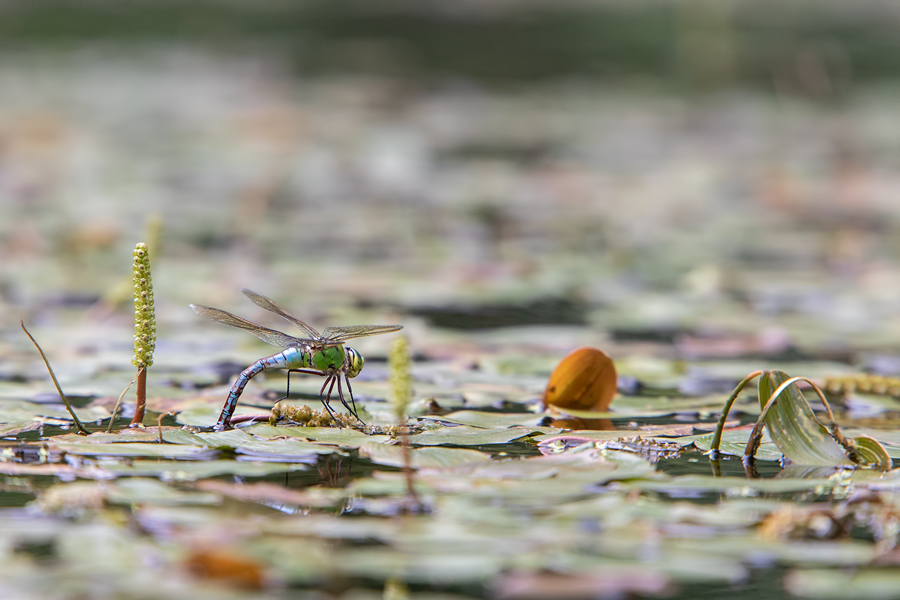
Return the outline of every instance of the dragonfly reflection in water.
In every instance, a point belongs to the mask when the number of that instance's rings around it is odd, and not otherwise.
[[[258,325],[225,311],[201,305],[191,304],[191,308],[199,315],[225,325],[249,331],[268,344],[286,349],[279,353],[259,360],[242,372],[232,387],[215,427],[216,432],[231,428],[230,421],[241,393],[250,379],[262,371],[269,369],[288,369],[288,395],[291,372],[308,373],[327,377],[318,396],[334,420],[334,413],[329,403],[336,382],[341,403],[359,421],[349,379],[358,376],[364,365],[364,357],[354,349],[343,345],[345,341],[357,338],[393,332],[402,329],[400,325],[372,325],[336,327],[326,327],[321,334],[309,325],[291,315],[270,299],[245,288],[242,292],[257,305],[286,319],[296,326],[306,337],[298,338]],[[350,404],[345,399],[341,379],[346,383]]]

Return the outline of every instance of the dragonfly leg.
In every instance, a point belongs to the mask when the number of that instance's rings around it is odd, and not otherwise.
[[[338,391],[342,405],[361,423],[365,425],[358,415],[349,381],[345,376],[345,380],[348,388],[348,392],[351,401],[351,405],[348,405],[344,398],[340,376],[339,376],[337,381],[338,385]]]
[[[340,424],[332,408],[329,403],[331,392],[334,386],[334,375],[330,375],[326,380],[320,391],[320,398],[326,410],[333,420],[338,426],[340,429]],[[323,398],[324,391],[329,382],[331,383],[331,388],[329,388],[327,398]]]
[[[291,373],[297,373],[312,374],[321,376],[325,376],[325,374],[318,371],[299,369],[287,369],[287,388],[286,395],[278,399],[278,401],[285,400],[289,398],[290,390],[290,377]]]
[[[338,391],[339,398],[341,403],[348,412],[358,420],[360,420],[354,409],[349,405],[347,403],[344,397],[342,388],[341,379],[341,374],[336,375]]]
[[[330,380],[330,385],[328,389],[327,395],[324,400],[325,404],[330,405],[330,401],[331,397],[335,384],[339,379],[337,375],[331,375],[327,381],[326,379],[326,385]],[[322,389],[324,390],[324,385]]]
[[[290,378],[292,370],[288,369],[287,372],[287,377],[286,394],[282,397],[277,400],[276,403],[281,401],[284,400],[289,399],[290,391]]]

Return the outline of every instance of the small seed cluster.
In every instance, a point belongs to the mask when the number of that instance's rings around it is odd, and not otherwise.
[[[137,244],[133,253],[133,269],[135,320],[134,347],[134,355],[132,364],[139,369],[148,367],[152,365],[156,338],[156,327],[153,292],[150,271],[149,254],[147,245],[143,243]]]
[[[335,422],[325,410],[317,410],[305,405],[294,405],[278,403],[273,408],[269,421],[270,425],[275,426],[282,421],[289,421],[303,427],[327,427],[336,426]],[[400,436],[406,428],[394,425],[385,426],[363,425],[350,415],[342,413],[336,413],[340,427],[360,431],[369,435],[387,435],[393,437]],[[407,429],[410,435],[423,432],[424,428],[417,426],[412,426]]]
[[[326,427],[335,425],[334,421],[327,411],[316,410],[304,405],[294,405],[277,403],[273,408],[269,423],[275,426],[280,419],[294,422],[303,427]],[[353,428],[357,423],[356,419],[350,414],[336,413],[337,425],[341,427]]]
[[[853,374],[826,378],[826,391],[833,393],[851,394],[855,392],[881,395],[900,396],[900,377],[889,377],[870,374]]]

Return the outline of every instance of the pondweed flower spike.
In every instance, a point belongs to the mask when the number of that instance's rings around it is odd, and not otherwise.
[[[408,346],[408,342],[405,336],[399,336],[390,344],[389,355],[389,381],[391,388],[391,406],[396,417],[402,425],[408,420],[406,412],[412,395],[411,361]]]
[[[136,396],[137,396],[135,413],[130,426],[141,426],[144,416],[146,400],[146,371],[152,364],[156,338],[156,328],[154,302],[150,270],[149,252],[146,244],[138,243],[133,253],[133,282],[135,317],[134,350],[133,365],[138,368],[138,374]]]
[[[412,458],[408,437],[408,432],[406,424],[408,419],[407,410],[412,397],[412,387],[411,360],[406,336],[399,336],[390,345],[388,360],[389,374],[389,381],[391,389],[391,403],[393,411],[398,421],[398,425],[404,464],[404,472],[412,510],[419,510],[421,506],[414,487],[414,472],[411,464]]]

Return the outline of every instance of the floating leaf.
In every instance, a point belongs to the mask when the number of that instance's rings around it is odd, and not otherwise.
[[[176,421],[182,424],[200,427],[211,427],[215,425],[221,410],[221,402],[218,402],[214,405],[192,405],[180,411],[176,416]],[[262,414],[260,410],[249,406],[239,404],[235,411],[234,416]]]
[[[84,443],[51,443],[49,447],[64,453],[83,456],[154,457],[184,459],[208,459],[216,456],[216,451],[203,447],[184,445],[149,443],[128,443],[106,444]]]
[[[750,434],[750,428],[742,427],[724,431],[719,447],[719,452],[726,455],[743,456],[746,450],[748,438]],[[776,461],[781,459],[783,454],[767,435],[765,434],[757,450],[755,455],[758,460]],[[704,452],[709,452],[712,446],[714,434],[706,434],[678,440],[683,442],[688,441]]]
[[[266,460],[290,462],[300,462],[315,463],[319,455],[333,454],[340,452],[336,447],[310,442],[305,442],[293,439],[263,440],[252,438],[239,444],[235,450],[238,454],[258,460]]]
[[[292,504],[300,506],[328,507],[337,504],[347,496],[347,491],[340,489],[319,487],[300,490],[286,488],[282,486],[263,482],[251,484],[236,484],[215,480],[199,482],[196,486],[199,489],[225,495],[241,501],[271,504]],[[275,463],[262,464],[256,463],[236,463],[252,467],[289,467],[298,468],[298,465],[279,465]]]
[[[744,494],[751,496],[761,492],[768,493],[791,493],[812,490],[818,488],[830,489],[840,483],[832,479],[796,479],[792,478],[778,479],[750,479],[738,477],[685,476],[666,481],[660,480],[641,480],[625,484],[630,489],[638,489],[646,491],[654,491],[676,495],[687,490],[695,490],[699,492],[729,492],[736,495]]]
[[[273,426],[261,423],[242,429],[246,432],[261,438],[268,439],[279,437],[297,438],[335,445],[346,448],[356,448],[368,441],[386,442],[392,439],[387,435],[369,435],[353,429],[345,428],[341,429],[332,427],[289,427]]]
[[[493,428],[503,428],[507,427],[537,425],[544,419],[544,415],[537,415],[533,413],[505,413],[472,411],[467,410],[454,412],[443,416],[423,416],[422,419],[453,423],[488,429]]]
[[[411,448],[412,462],[413,468],[445,468],[479,462],[490,461],[490,456],[476,450],[453,448],[432,447],[434,448]],[[373,462],[380,464],[400,467],[404,464],[401,447],[375,443],[368,443],[359,447],[360,455],[368,458]]]
[[[0,426],[0,437],[11,437],[26,432],[42,428],[42,422],[35,420],[27,420],[19,423],[8,423]]]
[[[126,478],[118,481],[107,489],[106,494],[107,500],[112,503],[125,504],[187,505],[206,505],[219,503],[219,499],[215,494],[200,492],[186,492],[178,490],[158,480],[149,478]]]
[[[196,549],[191,551],[184,562],[185,568],[196,577],[209,579],[217,582],[222,585],[252,590],[257,590],[263,587],[265,572],[265,566],[258,561],[249,558],[235,551],[219,548],[214,549]]]
[[[305,465],[293,463],[251,462],[228,460],[194,461],[162,461],[136,460],[128,463],[105,463],[97,467],[100,471],[116,476],[156,476],[165,481],[191,481],[224,475],[232,475],[240,477],[262,477],[276,473],[297,471],[307,469]]]
[[[617,378],[614,364],[608,355],[596,348],[584,347],[573,351],[562,360],[551,375],[542,399],[545,406],[553,406],[569,408],[574,410],[603,412],[607,410],[617,390]]]
[[[838,570],[814,569],[797,570],[786,573],[784,581],[785,590],[796,597],[829,600],[844,600],[848,598],[864,598],[868,600],[886,600],[900,598],[900,573],[893,569],[871,569]]]
[[[530,435],[533,431],[525,428],[515,427],[503,429],[485,429],[459,425],[460,426],[445,427],[420,433],[409,437],[410,444],[424,446],[452,445],[459,446],[504,444]]]
[[[43,417],[71,422],[72,418],[65,408],[58,408],[54,405],[43,404],[14,399],[0,399],[0,423],[18,423]],[[109,417],[109,412],[99,406],[81,409],[74,409],[75,414],[84,422],[90,422]]]
[[[242,445],[256,440],[257,439],[241,430],[228,430],[217,432],[200,432],[191,435],[191,438],[199,440],[206,445],[214,448],[225,449],[237,448]]]

